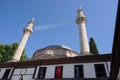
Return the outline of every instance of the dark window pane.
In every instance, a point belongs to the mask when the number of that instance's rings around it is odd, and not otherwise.
[[[5,73],[4,74],[2,79],[8,79],[9,74],[11,70],[12,69],[6,69]]]
[[[55,71],[55,78],[62,78],[62,76],[63,66],[56,66]]]
[[[95,67],[96,77],[99,78],[105,78],[106,77],[106,73],[105,69],[104,64],[96,64],[94,65]]]
[[[23,80],[23,78],[20,79]]]
[[[48,67],[40,67],[39,69],[38,78],[41,79],[45,78],[46,68]]]
[[[83,65],[75,65],[74,69],[75,73],[75,78],[83,78],[84,76],[83,69]]]

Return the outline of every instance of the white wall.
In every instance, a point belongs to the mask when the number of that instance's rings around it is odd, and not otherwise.
[[[84,66],[84,77],[87,78],[96,78],[95,74],[94,63],[86,63],[82,66]]]
[[[0,71],[1,69],[0,74],[0,80],[2,78],[6,69],[5,68],[1,68]]]
[[[41,66],[37,67],[35,78],[37,78],[38,73],[39,69],[39,67],[47,67],[45,78],[54,78],[55,74],[55,66],[63,66],[63,78],[74,78],[74,65],[72,64],[60,64],[56,65],[52,65],[48,66],[50,65],[46,66]]]
[[[12,80],[19,80],[20,76],[21,78],[21,72],[23,75],[23,80],[31,80],[32,79],[35,68],[17,68],[19,69],[15,69],[12,77]]]
[[[110,75],[110,64],[111,66],[110,62],[106,62],[104,63],[107,76],[108,78]]]
[[[36,79],[38,74],[39,68],[39,67],[38,65],[35,73],[35,77]]]
[[[54,78],[55,70],[55,66],[54,65],[52,66],[48,66],[47,69],[46,73],[45,78]]]
[[[84,78],[96,78],[95,70],[94,65],[95,64],[104,64],[105,66],[106,73],[108,78],[109,76],[108,69],[107,70],[106,62],[97,62],[93,63],[81,63],[67,64],[62,64],[52,65],[40,66],[43,67],[47,67],[47,69],[46,73],[45,78],[54,78],[55,72],[55,66],[63,66],[63,78],[74,78],[74,65],[83,65],[84,73]],[[37,78],[39,67],[38,68],[36,72],[36,77],[34,78]],[[110,67],[110,62],[107,62],[108,68],[111,68]]]
[[[96,62],[94,63],[81,63],[67,64],[63,64],[51,65],[37,66],[37,68],[35,73],[35,77],[36,79],[38,74],[39,68],[40,67],[47,67],[46,74],[45,73],[45,78],[54,78],[55,72],[55,67],[58,66],[63,66],[63,78],[74,78],[74,66],[77,65],[83,65],[84,77],[85,78],[96,78],[95,70],[94,65],[95,64],[104,64],[105,65],[105,69],[107,74],[107,77],[109,77],[109,71],[108,70],[110,70],[110,62],[107,62],[107,65],[106,62]],[[29,68],[24,69],[22,68],[18,68],[20,69],[15,69],[12,76],[12,80],[18,80],[19,79],[21,75],[20,74],[21,69],[23,69],[22,73],[23,72],[24,73],[26,69],[28,70],[27,71],[25,75],[23,76],[24,80],[28,80],[32,79],[34,72],[35,68]],[[5,68],[1,68],[0,75],[0,80],[2,78],[4,73],[6,69]],[[11,74],[13,69],[12,67],[11,70],[10,74]],[[108,69],[107,68],[108,65]],[[7,69],[9,69],[8,67]],[[9,74],[9,78],[10,76]]]
[[[110,73],[111,64],[110,60],[108,63],[107,61],[108,69],[109,67],[109,71]]]
[[[23,80],[32,80],[32,76],[30,75],[24,75],[23,78]],[[13,75],[12,80],[19,80],[20,76],[14,76]]]
[[[67,65],[63,65],[63,78],[74,78],[74,65],[73,64],[69,64]]]

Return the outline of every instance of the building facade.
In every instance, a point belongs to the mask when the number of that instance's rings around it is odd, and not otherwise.
[[[76,22],[77,23],[79,28],[80,42],[80,47],[81,51],[82,52],[78,53],[74,51],[68,47],[59,45],[51,45],[42,49],[37,50],[33,55],[33,56],[30,60],[21,62],[19,62],[19,58],[20,60],[22,50],[23,50],[29,36],[32,32],[33,22],[34,24],[34,19],[31,20],[26,28],[25,28],[23,37],[21,42],[20,43],[16,53],[11,61],[8,61],[8,63],[0,64],[0,79],[3,80],[57,80],[55,79],[62,80],[108,80],[110,76],[109,77],[110,72],[111,58],[111,54],[92,55],[89,51],[89,47],[88,43],[86,27],[86,18],[82,9],[80,8],[79,10],[78,8]],[[26,35],[27,34],[29,35]]]
[[[14,62],[10,63],[0,64],[0,79],[17,80],[43,80],[41,79],[50,80],[58,79],[71,80],[104,80],[108,80],[109,77],[110,67],[111,54],[103,54],[105,55],[94,56],[96,55],[88,56],[79,56],[75,57],[63,58],[49,59],[35,60],[20,62]]]

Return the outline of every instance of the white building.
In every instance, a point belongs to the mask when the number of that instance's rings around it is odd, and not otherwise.
[[[107,80],[108,76],[109,78],[110,66],[110,61],[111,55],[109,54],[104,54],[106,55],[102,55],[96,56],[95,55],[89,56],[81,56],[73,57],[61,58],[51,59],[33,60],[21,62],[16,62],[1,64],[0,67],[0,79],[20,80],[39,80],[43,79],[50,80],[58,79],[71,80],[84,80],[82,79],[89,80]]]

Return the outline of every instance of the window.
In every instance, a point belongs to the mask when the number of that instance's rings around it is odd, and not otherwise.
[[[105,78],[106,77],[106,73],[105,69],[104,64],[96,64],[94,65],[95,67],[96,78]]]
[[[47,67],[41,67],[39,68],[38,79],[44,79],[45,77]]]
[[[23,80],[23,78],[20,79]]]
[[[75,78],[83,78],[84,76],[83,69],[83,65],[75,65],[74,69],[75,73]]]
[[[36,67],[20,67],[20,68],[17,68],[17,67],[13,69],[12,75],[10,79],[13,80],[15,78],[15,80],[26,80],[27,77],[27,80],[31,80],[31,79],[34,79],[34,76],[35,76]],[[16,78],[15,77],[16,77]]]
[[[62,78],[63,66],[56,66],[55,69],[55,78]]]
[[[6,69],[6,70],[2,78],[3,79],[8,79],[9,74],[11,70],[12,69]]]

